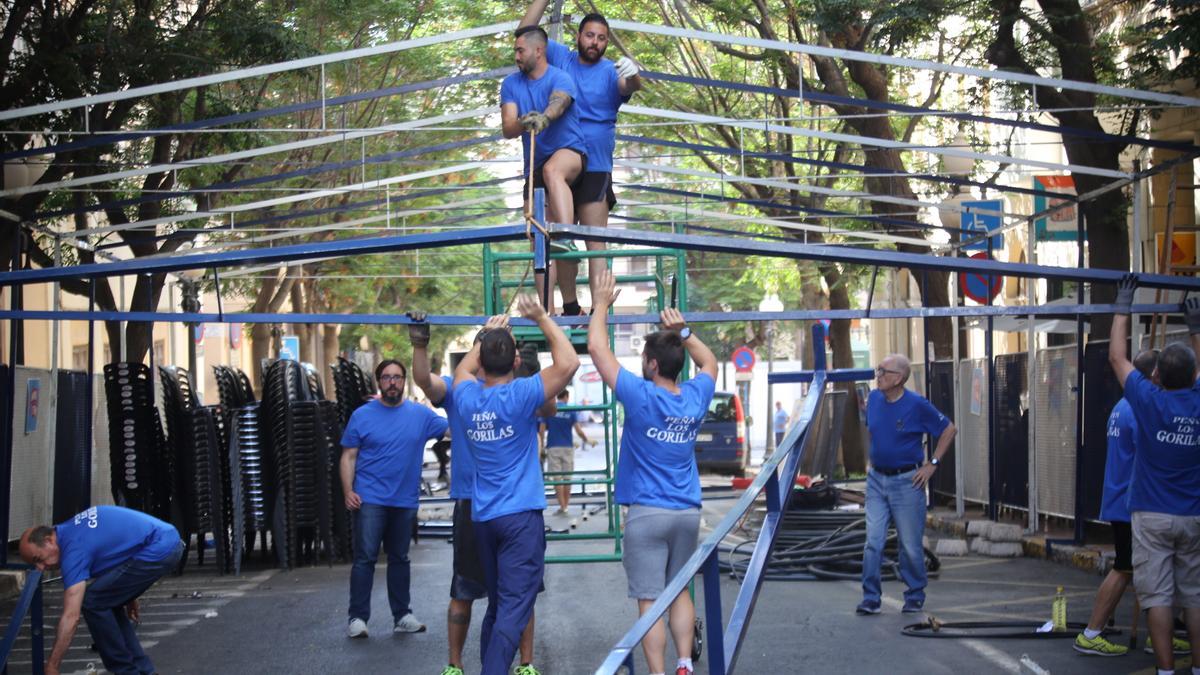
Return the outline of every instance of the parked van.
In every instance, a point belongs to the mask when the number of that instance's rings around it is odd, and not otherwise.
[[[695,445],[696,458],[699,468],[729,471],[740,475],[749,465],[749,449],[744,410],[740,397],[736,393],[724,392],[715,392],[704,420],[698,432]]]

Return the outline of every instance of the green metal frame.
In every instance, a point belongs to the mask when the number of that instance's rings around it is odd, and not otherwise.
[[[600,470],[544,473],[546,486],[573,485],[587,486],[603,485],[605,509],[608,517],[606,531],[590,533],[552,533],[547,535],[547,541],[580,541],[612,539],[613,553],[546,556],[546,563],[559,564],[618,562],[622,559],[622,539],[620,515],[614,496],[615,476],[618,454],[618,409],[611,388],[602,387],[603,399],[599,404],[561,406],[560,411],[600,411],[603,415],[605,467]],[[600,251],[551,251],[550,260],[610,259],[620,257],[649,257],[655,260],[655,274],[621,275],[616,278],[618,283],[655,283],[656,302],[660,310],[670,305],[669,289],[664,287],[667,261],[674,263],[678,309],[687,312],[686,252],[679,249],[650,248],[610,249]],[[530,266],[519,279],[503,275],[504,267],[523,264],[531,265],[532,252],[496,251],[491,243],[484,243],[483,251],[484,314],[492,315],[506,311],[508,306],[505,291],[511,289],[514,294],[522,288],[532,288],[535,279]],[[565,329],[577,351],[586,351],[587,327]],[[519,342],[545,338],[537,328],[514,328],[514,335]],[[615,326],[609,325],[610,345],[615,345]],[[587,285],[588,277],[577,277],[577,283]],[[675,225],[674,230],[679,233],[682,229]]]

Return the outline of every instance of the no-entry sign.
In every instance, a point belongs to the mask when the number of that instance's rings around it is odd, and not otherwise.
[[[959,284],[965,296],[981,304],[987,304],[999,294],[1004,278],[1000,275],[992,275],[965,271],[959,273]],[[990,258],[986,252],[979,252],[971,255],[972,259],[989,260]]]
[[[755,352],[746,346],[742,346],[733,351],[731,359],[737,372],[747,372],[752,371],[756,361]]]

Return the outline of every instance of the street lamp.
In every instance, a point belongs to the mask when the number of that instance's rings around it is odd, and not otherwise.
[[[200,280],[204,275],[203,270],[185,270],[179,272],[181,295],[181,308],[184,313],[189,314],[199,313],[201,309],[200,294]],[[192,388],[193,403],[198,403],[199,377],[197,370],[196,338],[195,329],[199,324],[188,320],[185,324],[187,328],[188,370]]]
[[[766,330],[767,342],[768,382],[767,389],[767,413],[765,417],[767,427],[766,450],[764,458],[771,456],[776,449],[775,442],[773,410],[774,406],[773,389],[769,382],[770,375],[773,371],[773,340],[776,329],[776,320],[767,320]],[[764,296],[759,305],[759,312],[781,312],[784,308],[783,303],[773,291]]]

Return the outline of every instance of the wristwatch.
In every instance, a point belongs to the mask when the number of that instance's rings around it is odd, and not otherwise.
[[[934,457],[936,458],[931,458],[930,463],[935,467],[939,466],[940,462],[939,458]]]
[[[692,332],[689,326],[684,326],[679,332],[681,340],[686,340],[692,336]]]

